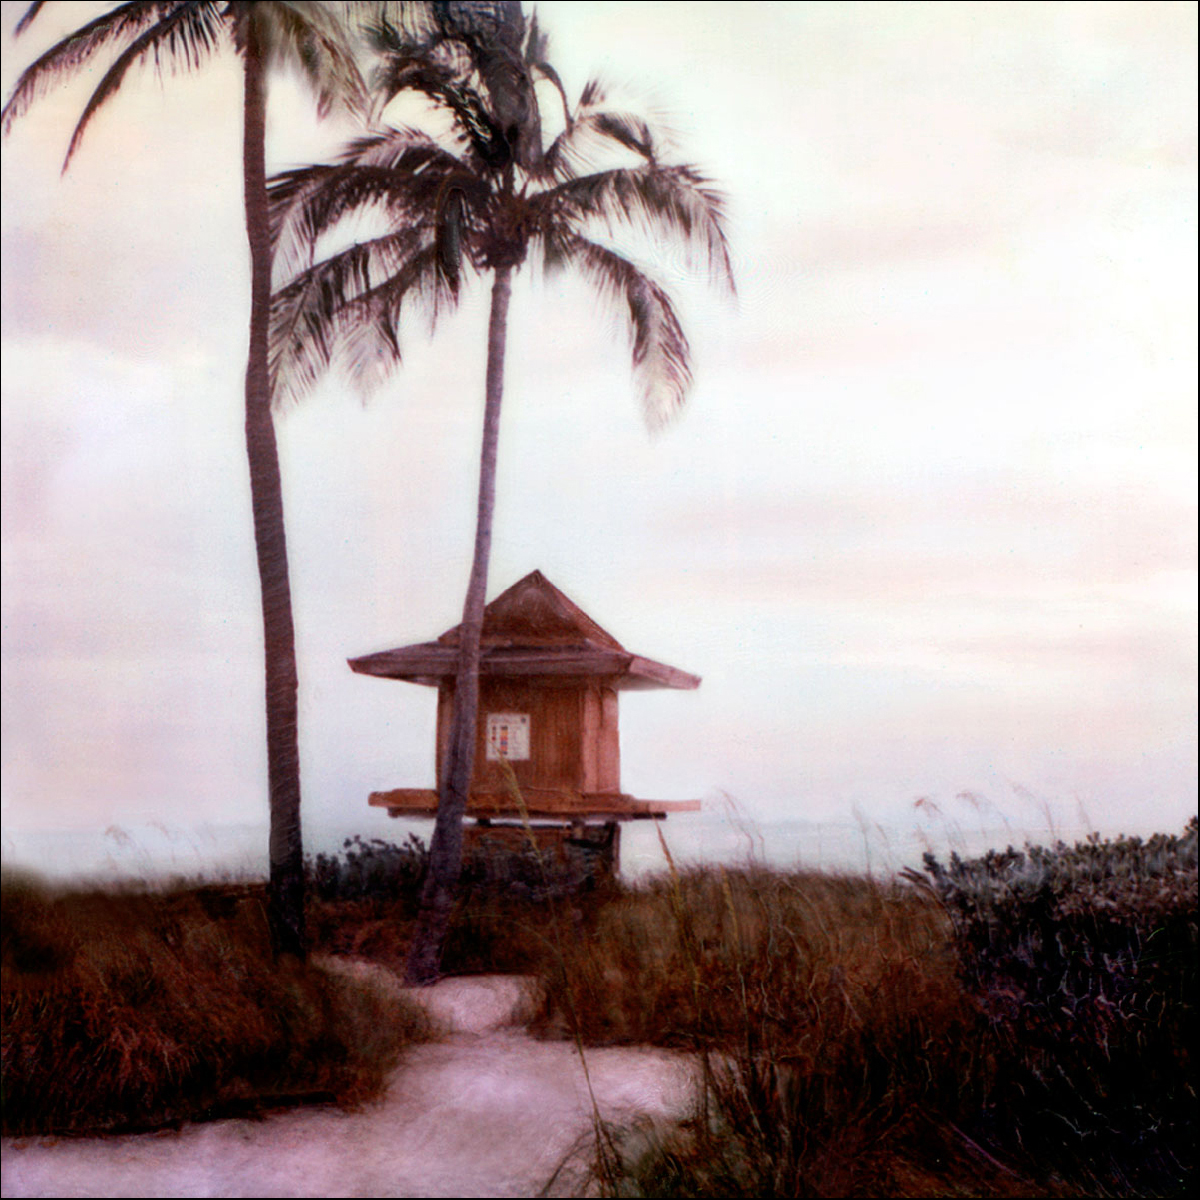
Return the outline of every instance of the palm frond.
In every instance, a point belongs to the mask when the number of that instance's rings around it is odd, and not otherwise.
[[[218,49],[226,33],[226,27],[219,9],[214,3],[197,3],[190,5],[180,5],[136,38],[114,61],[91,96],[74,130],[63,164],[64,172],[82,140],[85,130],[96,113],[118,90],[129,67],[151,55],[156,69],[162,70],[164,57],[169,70],[194,70]]]
[[[384,25],[375,40],[383,60],[375,78],[388,100],[406,89],[419,92],[451,112],[457,125],[483,165],[498,172],[517,160],[533,162],[541,150],[532,80],[520,50],[524,27],[519,4],[442,4],[435,6],[439,29],[429,37],[415,39]]]
[[[442,0],[434,6],[441,35],[459,42],[470,55],[479,73],[484,74],[491,59],[502,58],[512,60],[521,58],[526,25],[519,0]]]
[[[546,181],[568,179],[590,169],[605,156],[615,151],[634,155],[653,165],[659,157],[659,147],[653,129],[644,118],[634,113],[579,105],[567,125],[546,150],[537,168],[536,175]]]
[[[44,6],[45,0],[34,0],[29,5],[24,13],[18,21],[14,30],[14,34],[19,36],[36,18],[41,10]]]
[[[349,216],[376,208],[398,226],[433,221],[449,190],[456,189],[465,197],[486,200],[487,188],[458,159],[427,138],[409,135],[411,131],[393,131],[388,134],[359,140],[338,163],[285,172],[273,178],[268,189],[271,227],[278,265],[285,274],[310,266],[318,240]]]
[[[350,142],[337,160],[342,163],[397,168],[403,156],[415,147],[437,149],[448,164],[458,163],[457,157],[423,131],[406,128],[389,128],[381,132],[365,135]]]
[[[336,359],[346,363],[358,383],[366,386],[400,360],[399,329],[400,310],[406,299],[415,298],[435,322],[440,310],[457,302],[456,290],[445,277],[432,230],[409,228],[356,245],[313,266],[275,294],[272,301],[271,371],[276,402],[298,399],[310,390]]]
[[[549,38],[538,22],[536,10],[530,16],[526,24],[526,33],[523,54],[527,63],[545,63],[548,55],[549,43]]]
[[[538,60],[530,61],[530,70],[532,75],[545,80],[553,85],[559,94],[562,103],[565,131],[572,127],[574,118],[566,91],[559,74],[549,62]]]
[[[487,115],[488,123],[500,136],[489,139],[487,164],[498,171],[514,161],[528,167],[542,154],[539,119],[525,48],[534,23],[526,21],[519,0],[449,0],[436,6],[445,44],[461,46],[472,68],[468,71],[460,61],[450,64],[455,76]]]
[[[143,0],[132,0],[96,18],[56,44],[44,53],[22,73],[0,115],[4,135],[8,134],[14,121],[25,114],[31,106],[51,89],[85,65],[95,53],[113,45],[124,45],[185,6],[184,0],[162,0],[156,3],[147,3]],[[18,33],[37,16],[38,6],[31,5],[19,24]]]
[[[437,0],[327,0],[324,5],[341,25],[351,31],[353,38],[374,55],[381,55],[392,45],[422,45],[438,33]]]
[[[311,386],[321,371],[307,372],[302,368],[308,356],[323,369],[331,361],[334,345],[333,333],[339,311],[369,291],[389,273],[389,268],[399,268],[429,244],[431,240],[426,231],[404,229],[367,241],[358,243],[302,272],[272,296],[271,340],[273,364],[284,366],[295,358],[302,366],[296,378],[298,386]],[[295,374],[283,369],[282,375]]]
[[[611,232],[621,225],[680,240],[694,263],[697,253],[703,258],[713,279],[735,289],[725,229],[725,201],[708,179],[690,165],[660,166],[652,163],[642,167],[614,169],[574,178],[530,198],[530,205],[540,222],[565,221],[578,230],[593,220],[603,221]]]
[[[432,19],[429,25],[395,24],[385,16],[372,26],[369,35],[370,45],[379,59],[375,76],[375,85],[384,95],[385,100],[391,98],[399,88],[394,81],[397,74],[416,64],[423,64],[439,74],[444,82],[452,80],[467,81],[475,70],[474,54],[471,47],[455,33],[446,29],[439,21],[441,5],[431,5]]]
[[[298,66],[304,74],[316,99],[319,115],[325,116],[336,105],[364,115],[370,106],[367,90],[358,65],[351,26],[344,20],[338,6],[306,0],[275,0],[271,4],[257,3],[251,10],[251,18],[261,12],[260,31],[268,65]]]
[[[597,108],[607,100],[607,92],[605,84],[597,77],[593,76],[586,81],[580,95],[576,110],[578,116],[582,117],[591,109]]]
[[[419,57],[392,57],[384,68],[383,83],[387,95],[391,98],[405,91],[416,91],[451,112],[464,138],[484,165],[493,169],[503,168],[510,159],[509,147],[500,128],[486,109],[475,87],[464,85],[450,68]]]
[[[444,81],[456,80],[485,94],[480,87],[489,59],[498,54],[509,57],[520,53],[517,44],[505,21],[489,18],[478,3],[452,4],[439,2],[431,5],[432,22],[395,22],[386,14],[376,22],[371,35],[371,46],[382,59],[377,78],[385,93],[396,94],[389,83],[402,65],[420,61],[432,66],[442,74]]]
[[[385,17],[370,27],[368,38],[371,48],[379,58],[374,77],[374,85],[386,102],[400,90],[396,77],[413,64],[424,64],[439,73],[444,81],[453,80],[468,81],[475,71],[474,57],[471,48],[456,35],[446,31],[437,23],[436,12],[432,24],[415,28],[411,25],[397,25]]]
[[[414,256],[403,270],[352,303],[341,315],[343,330],[339,359],[361,392],[368,394],[383,382],[392,363],[400,360],[399,332],[405,307],[414,307],[426,317],[428,331],[432,334],[443,311],[451,311],[458,303],[458,286],[451,287],[442,269],[438,252],[435,248]]]
[[[561,228],[539,238],[546,272],[575,268],[595,287],[600,296],[625,317],[630,338],[633,368],[638,381],[645,421],[652,430],[663,427],[682,408],[691,384],[690,347],[671,300],[662,286],[617,252]]]
[[[360,27],[376,51],[386,48],[378,43],[380,32],[385,29],[393,31],[394,35],[408,44],[420,44],[435,35],[439,28],[437,12],[438,5],[430,0],[376,0],[372,3],[364,3],[360,0],[344,0],[341,6]]]

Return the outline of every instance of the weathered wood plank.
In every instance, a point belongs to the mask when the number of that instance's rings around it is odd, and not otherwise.
[[[702,809],[700,800],[655,801],[641,800],[624,794],[582,793],[560,793],[550,796],[535,794],[523,796],[530,819],[592,817],[616,820],[661,817],[677,812],[694,812]],[[435,789],[401,788],[370,793],[369,805],[388,809],[392,816],[434,816],[439,798]],[[473,818],[520,817],[520,808],[511,794],[471,792],[466,815]]]

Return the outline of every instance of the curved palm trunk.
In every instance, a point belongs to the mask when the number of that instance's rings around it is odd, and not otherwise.
[[[300,787],[297,718],[297,675],[279,460],[272,414],[268,354],[272,254],[269,234],[265,163],[265,98],[262,55],[252,10],[245,17],[243,166],[245,216],[251,256],[251,320],[245,395],[245,426],[256,548],[262,596],[265,655],[265,687],[270,813],[268,920],[275,952],[305,956],[303,853],[300,819]]]
[[[441,773],[436,822],[416,929],[406,965],[405,980],[410,986],[434,983],[439,976],[440,960],[461,871],[463,821],[473,772],[478,713],[480,646],[490,555],[507,320],[512,268],[496,268],[490,311],[485,406],[474,556],[460,630],[460,647],[449,738]]]

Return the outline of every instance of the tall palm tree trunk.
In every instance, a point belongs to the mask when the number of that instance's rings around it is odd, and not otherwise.
[[[474,764],[478,716],[480,645],[490,557],[508,308],[511,291],[512,267],[498,267],[495,272],[489,324],[485,407],[474,555],[460,629],[460,646],[449,737],[442,768],[436,822],[416,929],[406,965],[405,980],[409,985],[427,985],[438,979],[441,956],[461,872],[463,824]]]
[[[305,956],[303,852],[300,818],[297,675],[279,460],[271,404],[271,389],[268,361],[272,253],[269,230],[265,164],[265,95],[262,50],[251,5],[245,14],[243,167],[245,216],[251,256],[251,317],[245,393],[245,426],[256,548],[261,587],[265,649],[265,690],[270,811],[268,919],[275,952]]]

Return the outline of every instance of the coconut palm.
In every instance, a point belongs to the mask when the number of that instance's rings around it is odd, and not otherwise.
[[[195,70],[230,45],[242,57],[244,86],[243,152],[244,206],[252,269],[249,352],[245,381],[245,430],[263,614],[270,816],[270,923],[276,950],[304,954],[303,875],[297,723],[297,677],[279,462],[271,406],[271,375],[268,362],[271,256],[265,165],[266,80],[274,66],[297,66],[308,78],[322,112],[336,102],[363,108],[366,96],[346,22],[356,7],[303,2],[227,0],[154,0],[120,4],[84,25],[40,56],[21,76],[0,116],[4,133],[45,93],[105,55],[111,61],[80,116],[67,150],[64,172],[95,115],[117,94],[131,68],[148,64],[177,71]],[[29,6],[16,28],[20,34],[44,8],[40,1]]]
[[[273,301],[272,369],[283,390],[299,395],[337,361],[367,387],[401,360],[400,327],[412,306],[434,315],[453,307],[470,276],[491,277],[484,423],[473,561],[464,606],[450,735],[440,774],[437,816],[417,932],[405,972],[410,984],[425,984],[435,978],[461,864],[462,826],[474,761],[482,619],[487,586],[507,322],[513,274],[530,261],[549,272],[576,270],[626,316],[647,422],[660,425],[683,404],[690,382],[689,345],[665,288],[610,242],[623,233],[670,239],[707,264],[712,277],[733,287],[720,196],[694,167],[662,161],[655,133],[643,119],[609,107],[600,84],[590,82],[571,111],[558,77],[545,60],[545,38],[517,4],[476,6],[472,28],[441,29],[414,43],[386,27],[378,33],[386,64],[380,80],[385,99],[413,89],[442,109],[452,132],[440,136],[409,128],[392,128],[355,141],[337,162],[283,173],[271,182],[271,216],[280,267],[290,274]],[[380,231],[337,253],[318,258],[318,243],[344,220],[369,211],[380,216]],[[543,139],[537,86],[562,100],[564,129],[548,142]]]

